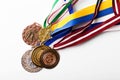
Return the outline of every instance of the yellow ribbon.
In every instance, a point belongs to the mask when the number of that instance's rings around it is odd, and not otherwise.
[[[61,21],[57,23],[52,25],[51,28],[52,32],[53,31],[57,29],[60,28],[66,24],[68,22],[74,19],[78,18],[91,14],[93,14],[95,10],[95,6],[97,5],[93,5],[91,6],[90,6],[81,10],[77,11],[74,13],[68,16]],[[108,8],[112,7],[112,0],[107,0],[103,2],[102,3],[100,8],[100,12],[102,10],[104,10]]]

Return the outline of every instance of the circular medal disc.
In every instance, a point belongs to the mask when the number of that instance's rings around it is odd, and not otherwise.
[[[28,50],[28,52],[27,50],[23,56],[22,55],[21,63],[24,69],[29,72],[34,73],[35,72],[39,72],[42,68],[37,66],[34,64],[33,63],[31,59],[32,52],[31,54],[31,51],[33,50]]]
[[[35,46],[40,43],[39,38],[39,34],[38,33],[41,28],[42,28],[40,24],[36,23],[33,23],[33,24],[26,27],[23,32],[22,36],[25,43],[32,46]]]
[[[41,46],[39,46],[34,49],[33,48],[31,59],[32,57],[32,62],[36,65],[42,67],[41,63],[40,62],[40,58],[41,54],[45,51],[44,50],[50,49],[50,47],[43,45]]]
[[[60,57],[58,53],[55,49],[50,49],[45,51],[41,54],[40,61],[43,67],[50,69],[55,67],[58,63],[60,59]]]

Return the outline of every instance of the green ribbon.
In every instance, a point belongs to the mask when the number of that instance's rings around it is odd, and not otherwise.
[[[55,17],[51,22],[51,24],[59,19],[60,16],[65,12],[72,2],[74,0],[70,0],[63,8]],[[52,13],[52,11],[57,3],[58,3],[59,0],[55,0],[55,1],[52,7],[51,11]],[[48,25],[47,24],[47,19],[49,15],[48,15],[44,22],[44,27],[45,29]]]

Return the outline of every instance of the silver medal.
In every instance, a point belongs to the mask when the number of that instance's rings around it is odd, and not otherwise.
[[[39,72],[42,68],[37,66],[34,64],[33,63],[31,59],[32,52],[31,51],[33,50],[28,50],[28,52],[27,50],[23,56],[22,55],[21,63],[24,69],[27,71],[32,73]]]

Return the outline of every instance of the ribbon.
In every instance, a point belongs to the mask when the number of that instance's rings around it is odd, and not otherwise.
[[[50,14],[58,2],[60,0],[55,0],[53,4],[52,8],[50,12]],[[46,22],[48,17],[47,17],[44,22],[44,27],[46,27]]]
[[[48,46],[55,41],[60,38],[66,35],[71,32],[72,28],[69,28],[69,29],[62,31],[61,31],[58,33],[56,33],[58,34],[54,36],[54,38],[48,40],[48,41],[44,44]],[[68,8],[69,13],[72,14],[74,12],[73,7],[70,3],[70,6]],[[65,1],[67,0],[63,0]]]
[[[73,0],[72,5],[71,3],[68,7],[68,10],[67,10],[63,13],[62,14],[59,18],[58,16],[58,19],[55,21],[53,21],[53,18],[58,15],[55,15],[61,13],[62,8],[65,7],[63,6],[67,4],[64,4],[50,15],[48,16],[47,23],[49,24],[53,24],[57,23],[65,16],[67,12],[69,11],[70,15],[71,14],[74,12],[73,7],[77,2],[79,0]],[[64,1],[65,1],[66,0],[64,0]],[[51,20],[51,21],[50,22],[50,20]]]
[[[86,32],[82,34],[78,34],[72,37],[68,40],[64,42],[58,44],[58,43],[54,45],[54,49],[61,49],[72,46],[77,45],[86,41],[87,41],[92,38],[96,36],[105,30],[120,22],[120,15],[117,15],[113,17],[101,24],[97,26],[89,31]],[[65,37],[64,39],[68,37],[69,36]]]
[[[104,22],[102,22],[102,23],[97,25],[91,29],[87,30],[86,31],[81,33],[81,30],[83,29],[79,29],[77,30],[72,32],[66,36],[60,41],[54,45],[54,48],[57,49],[61,49],[71,46],[77,45],[86,41],[87,41],[92,38],[96,36],[104,31],[109,28],[116,24],[120,23],[120,10],[119,5],[120,7],[120,1],[118,0],[114,0],[114,10],[116,13],[114,14],[117,14]],[[117,5],[116,3],[117,1]]]
[[[82,23],[81,18],[82,17],[86,16],[84,15],[88,15],[92,14],[92,16],[90,16],[88,17],[88,21],[93,17],[93,14],[95,9],[95,5],[91,6],[87,8],[83,9],[85,10],[80,10],[76,12],[75,13],[68,16],[64,19],[58,23],[51,26],[53,27],[51,28],[54,32],[55,33],[59,31],[67,28],[72,27],[68,24],[73,24],[72,26],[74,26],[74,25]],[[101,4],[100,10],[104,10],[112,7],[112,1],[110,0],[108,0],[104,2]],[[54,31],[57,29],[58,31]],[[74,24],[72,23],[76,23]],[[79,21],[79,19],[80,19],[80,20]],[[86,20],[87,20],[87,19],[86,18]],[[70,21],[71,21],[71,22],[70,23]]]
[[[114,0],[113,3],[113,8],[116,15],[120,13],[120,1],[118,0]]]
[[[49,25],[51,25],[52,24],[59,19],[62,14],[66,11],[68,7],[74,0],[68,0],[70,1],[66,4],[65,5],[62,9],[55,17],[54,19],[53,17],[53,19]],[[47,24],[47,20],[50,15],[48,15],[44,22],[44,27],[45,29],[48,25],[45,24]],[[55,4],[55,3],[54,2],[54,4]],[[54,6],[53,5],[53,7],[54,7]]]
[[[74,12],[73,7],[70,3],[70,6],[68,8],[70,14],[72,14]],[[67,0],[63,0],[65,1]]]

